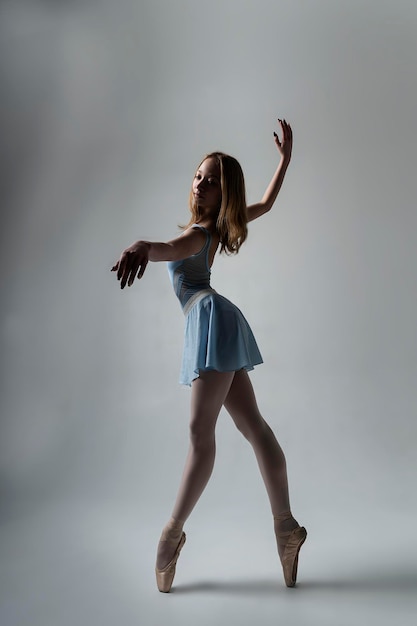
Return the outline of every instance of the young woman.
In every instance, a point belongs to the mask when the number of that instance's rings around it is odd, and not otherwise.
[[[215,456],[215,426],[221,407],[225,406],[238,428],[253,447],[271,504],[278,550],[287,587],[295,586],[299,551],[307,535],[305,528],[298,525],[290,510],[285,456],[271,429],[260,414],[247,371],[263,361],[249,326],[239,309],[210,287],[210,271],[216,252],[237,253],[247,236],[247,223],[271,210],[280,189],[291,158],[292,144],[292,127],[284,120],[280,120],[282,139],[274,131],[275,143],[281,156],[277,169],[260,202],[246,206],[244,179],[240,164],[232,157],[219,152],[208,154],[198,167],[193,180],[190,196],[191,219],[180,236],[166,244],[139,240],[124,251],[113,267],[122,289],[143,276],[148,261],[167,261],[170,277],[185,314],[185,340],[180,382],[191,386],[190,448],[172,516],[163,530],[157,551],[156,572],[158,590],[169,593],[174,578],[177,560],[186,538],[182,527],[195,506],[211,475]]]

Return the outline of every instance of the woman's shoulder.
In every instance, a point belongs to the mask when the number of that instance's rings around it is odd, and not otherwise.
[[[192,224],[190,228],[197,228],[202,230],[208,234],[213,238],[218,238],[219,236],[215,224],[206,222],[197,222],[193,224]]]

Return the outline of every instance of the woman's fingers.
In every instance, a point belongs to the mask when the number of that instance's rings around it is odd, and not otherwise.
[[[290,139],[291,135],[291,128],[290,126],[284,118],[283,120],[279,120],[282,130],[284,140],[285,139]]]
[[[146,267],[148,263],[148,258],[144,258],[142,262],[140,267],[140,271],[138,272],[137,277],[139,279],[141,279],[145,271]]]
[[[278,134],[274,132],[275,142],[279,149],[285,149],[285,144],[290,145],[291,147],[292,139],[292,129],[290,124],[288,124],[287,120],[283,119],[282,120],[278,118],[279,125],[281,126],[282,139],[280,140]]]
[[[131,257],[126,265],[126,269],[121,280],[121,288],[123,289],[126,285],[131,286],[134,280],[136,273],[136,271],[139,266],[139,264],[135,258]]]
[[[128,261],[128,254],[125,252],[123,252],[118,262],[117,277],[118,280],[121,280],[125,272],[127,263]]]
[[[123,252],[119,260],[114,267],[114,271],[117,271],[117,278],[121,283],[121,289],[125,286],[130,270],[131,260],[130,262],[129,253]]]
[[[147,255],[128,253],[122,256],[117,277],[120,282],[121,289],[123,289],[126,285],[130,287],[133,283],[136,277],[139,279],[142,278],[148,262]]]
[[[140,258],[135,258],[130,267],[129,272],[127,283],[129,287],[132,285],[135,279],[139,269],[141,266],[143,262]]]
[[[117,278],[120,282],[122,290],[126,285],[131,286],[136,278],[140,279],[143,275],[149,260],[149,243],[140,241],[124,250],[119,260],[112,268],[112,271],[117,271]]]
[[[123,273],[122,271],[119,278],[119,274],[118,273],[118,278],[120,281],[120,286],[122,290],[125,286],[128,280],[130,272],[130,268],[128,264],[126,263],[124,267]]]

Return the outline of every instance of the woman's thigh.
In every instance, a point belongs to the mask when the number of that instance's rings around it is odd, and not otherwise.
[[[199,378],[195,379],[192,384],[191,397],[191,428],[192,432],[201,433],[213,433],[220,410],[223,405],[228,394],[236,372],[219,372],[214,370],[201,372]]]
[[[247,437],[254,431],[258,429],[264,429],[266,425],[264,420],[261,415],[258,408],[254,391],[247,371],[243,369],[236,372],[224,403],[224,406],[231,416],[239,430]]]

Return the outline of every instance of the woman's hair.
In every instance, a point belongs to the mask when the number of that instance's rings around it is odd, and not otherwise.
[[[245,187],[243,171],[238,161],[233,157],[221,152],[214,152],[206,155],[201,161],[199,167],[208,157],[216,160],[220,169],[220,180],[222,196],[221,204],[216,224],[216,229],[220,239],[220,253],[224,251],[228,254],[238,253],[240,247],[247,237],[247,220]],[[194,223],[201,216],[191,188],[189,203],[192,217],[188,225]]]

